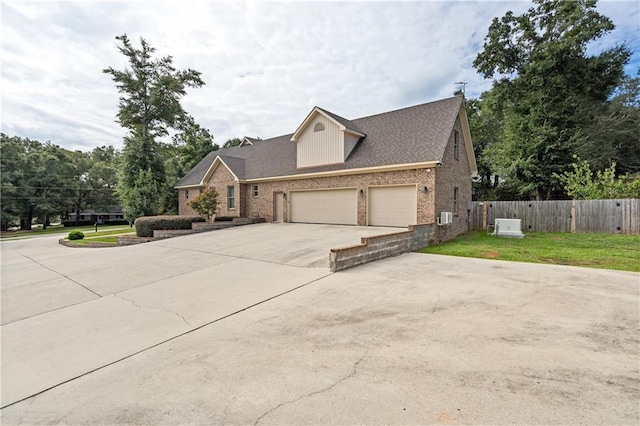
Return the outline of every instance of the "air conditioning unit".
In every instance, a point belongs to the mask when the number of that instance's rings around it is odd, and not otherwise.
[[[453,221],[453,213],[451,212],[441,212],[440,217],[438,220],[438,225],[448,225],[452,223]]]

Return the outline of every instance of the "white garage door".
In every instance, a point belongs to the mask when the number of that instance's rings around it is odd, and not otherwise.
[[[403,186],[375,187],[369,187],[369,198],[368,202],[369,208],[369,225],[374,226],[381,226],[404,227],[417,223],[417,187],[414,185],[405,185]]]
[[[357,189],[337,189],[335,190],[297,191],[290,193],[290,222],[334,224],[357,225]]]

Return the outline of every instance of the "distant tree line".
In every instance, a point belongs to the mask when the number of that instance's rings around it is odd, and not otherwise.
[[[0,134],[0,175],[1,189],[0,198],[2,230],[6,230],[10,225],[19,224],[22,229],[31,229],[32,219],[39,219],[45,228],[49,223],[50,218],[58,216],[66,219],[73,212],[77,213],[89,207],[97,208],[119,203],[113,191],[117,184],[118,152],[112,147],[97,147],[90,152],[72,151],[60,147],[50,142],[41,142],[19,137]]]
[[[25,138],[0,134],[0,219],[3,232],[11,226],[19,225],[21,229],[30,229],[33,222],[41,223],[46,228],[53,218],[68,219],[73,212],[78,220],[81,212],[87,209],[104,209],[110,206],[122,204],[122,193],[117,189],[123,177],[123,153],[112,146],[97,147],[89,152],[67,150],[50,142],[42,142]],[[165,171],[165,180],[154,197],[154,203],[157,208],[152,214],[177,214],[177,192],[174,188],[175,183],[212,150],[219,149],[208,130],[194,124],[185,131],[174,136],[171,143],[157,143],[158,159]],[[229,139],[228,145],[233,147],[234,140]],[[143,181],[139,185],[144,188],[147,182]]]

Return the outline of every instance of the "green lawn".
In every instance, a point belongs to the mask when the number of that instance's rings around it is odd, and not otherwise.
[[[489,235],[484,231],[472,231],[443,244],[425,247],[419,252],[446,255],[538,263],[556,264],[640,272],[640,236],[632,235],[549,233],[527,233],[524,239],[496,237]]]
[[[77,245],[86,245],[92,243],[106,243],[116,245],[118,240],[118,236],[107,236],[103,237],[91,238],[87,238],[80,240],[68,241],[71,243]]]
[[[74,230],[79,230],[85,233],[86,236],[96,236],[120,233],[135,232],[135,228],[131,228],[125,225],[99,225],[97,234],[95,231],[95,226],[90,226],[70,227],[66,228],[61,225],[53,225],[44,230],[37,228],[27,231],[12,231],[2,232],[0,235],[0,239],[22,237],[29,237],[53,234],[67,234]]]

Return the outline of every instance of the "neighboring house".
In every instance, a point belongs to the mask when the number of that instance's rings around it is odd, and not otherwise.
[[[94,223],[103,224],[107,220],[124,220],[124,215],[122,207],[119,205],[113,205],[97,209],[87,209],[80,212],[80,216],[78,220],[83,220],[90,221]],[[76,217],[76,213],[69,213],[69,221],[75,221]]]
[[[194,214],[186,202],[211,186],[220,194],[218,216],[261,217],[269,221],[405,227],[409,225],[445,222],[439,229],[439,239],[445,240],[466,231],[468,227],[468,209],[471,199],[471,178],[477,174],[477,170],[463,97],[455,97],[353,120],[348,120],[316,106],[293,133],[265,140],[245,137],[239,146],[211,152],[177,183],[180,214]]]

